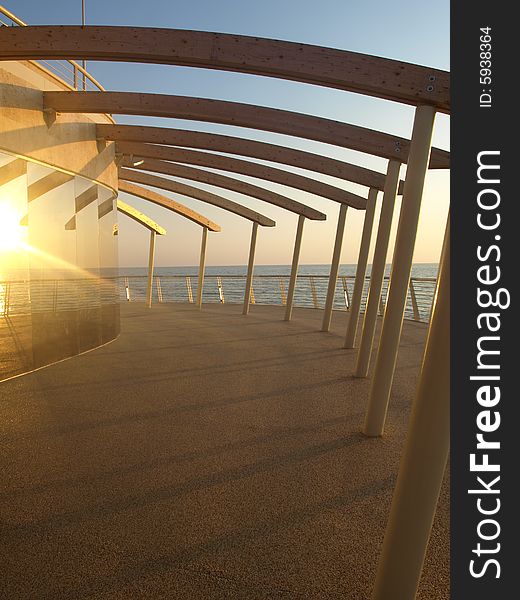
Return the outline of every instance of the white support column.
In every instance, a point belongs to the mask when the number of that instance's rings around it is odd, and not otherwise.
[[[435,113],[435,107],[423,105],[416,108],[415,117],[398,229],[395,245],[393,262],[383,325],[365,422],[364,433],[369,436],[379,436],[383,433],[397,356],[406,302],[424,183],[429,162]]]
[[[258,227],[258,223],[255,221],[252,226],[252,230],[251,237],[249,257],[245,291],[243,307],[243,314],[247,315],[249,311],[249,308],[251,293],[254,265],[255,252],[257,236]]]
[[[341,204],[339,214],[334,248],[333,253],[326,300],[322,325],[321,331],[329,331],[331,321],[336,284],[339,268],[340,259],[345,227],[347,210],[348,206],[345,204]]]
[[[395,160],[390,160],[387,167],[383,199],[370,278],[370,284],[363,322],[361,339],[357,357],[357,361],[355,373],[356,377],[367,377],[375,333],[377,318],[380,305],[392,222],[396,197],[398,189],[401,163]]]
[[[430,326],[416,398],[412,410],[407,438],[398,476],[372,596],[372,600],[387,600],[391,598],[402,600],[411,600],[415,598],[448,457],[450,437],[450,275],[449,224],[448,220],[434,309]]]
[[[286,303],[286,308],[284,320],[289,321],[291,320],[295,288],[300,254],[305,216],[300,214],[299,216],[296,235],[294,247],[291,271],[290,279]]]
[[[202,308],[203,292],[205,270],[206,252],[208,231],[207,227],[202,227],[202,235],[199,268],[198,272],[197,295],[197,306],[200,310]]]
[[[358,258],[354,288],[349,314],[349,319],[346,334],[344,348],[354,348],[364,285],[374,218],[377,198],[378,190],[374,188],[370,188],[368,196]]]
[[[154,266],[155,244],[156,233],[153,229],[150,233],[149,258],[148,269],[147,290],[146,295],[146,304],[150,309],[152,305],[152,290],[153,280]]]

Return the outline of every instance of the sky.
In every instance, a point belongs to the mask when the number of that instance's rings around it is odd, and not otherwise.
[[[449,70],[449,0],[397,0],[392,3],[382,0],[365,1],[333,0],[267,0],[258,3],[247,0],[193,0],[187,3],[168,0],[86,0],[86,24],[166,27],[243,34],[313,44],[364,53]],[[164,93],[243,102],[321,116],[410,138],[413,124],[413,107],[342,91],[264,77],[172,66],[129,63],[89,62],[87,69],[107,90]],[[116,122],[182,128],[240,136],[311,151],[361,165],[382,172],[386,171],[386,160],[326,144],[242,128],[177,120],[116,115]],[[198,264],[201,232],[200,227],[164,209],[121,193],[121,198],[147,214],[167,230],[167,235],[157,239],[156,266],[185,266]],[[161,192],[201,213],[221,225],[222,232],[209,234],[207,265],[238,265],[247,263],[251,225],[249,221],[198,201]],[[427,176],[414,258],[414,262],[438,262],[449,204],[449,171],[430,171]],[[259,228],[256,264],[290,264],[298,215],[249,197],[200,184],[201,188],[222,194],[276,220],[276,228]],[[327,214],[326,222],[306,221],[300,263],[305,264],[328,264],[331,260],[339,205],[332,201],[283,186],[236,175],[232,175],[301,201]],[[4,1],[4,5],[28,24],[81,24],[81,0],[54,0],[50,2],[31,0]],[[147,265],[148,232],[131,220],[119,215],[119,253],[121,267]],[[349,208],[341,261],[345,264],[356,263],[363,222],[363,212]],[[437,147],[449,150],[449,116],[438,114],[432,143]],[[285,166],[283,168],[316,178],[366,197],[368,190],[363,186]],[[400,201],[396,205],[391,246],[395,237]],[[376,224],[382,198],[379,194]],[[375,239],[373,234],[370,262]],[[407,171],[403,165],[401,176]]]

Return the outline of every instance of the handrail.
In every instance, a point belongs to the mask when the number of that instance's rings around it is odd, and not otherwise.
[[[73,66],[74,81],[74,85],[71,86],[68,82],[49,70],[48,68],[42,66],[40,62],[31,60],[30,63],[34,64],[58,80],[72,90],[78,90],[77,79],[78,81],[77,72],[80,73],[102,92],[107,90],[87,71],[80,64],[73,60],[67,60],[65,61]],[[0,13],[4,15],[14,23],[19,26],[28,26],[28,24],[26,23],[2,5],[0,5]],[[83,90],[86,90],[86,81],[84,80]],[[0,24],[7,26],[2,20]]]
[[[246,274],[210,274],[206,273],[205,277],[216,278],[216,277],[233,279],[240,278],[246,278]],[[255,274],[255,279],[262,278],[279,278],[277,277],[287,278],[291,276],[287,274],[272,273],[274,274]],[[298,274],[298,279],[313,278],[328,280],[329,276],[324,274]],[[118,280],[124,277],[128,277],[137,279],[142,278],[146,279],[148,275],[129,275],[125,276],[101,277],[105,280]],[[414,276],[410,278],[414,282],[436,282],[436,277],[418,277]],[[0,286],[9,283],[28,283],[32,280],[24,279],[10,280],[0,280]],[[184,278],[187,276],[196,277],[196,273],[191,275],[181,274],[177,274],[157,275],[166,278]],[[338,280],[343,278],[355,280],[355,275],[338,275]],[[84,277],[70,278],[64,279],[64,281],[77,281],[85,279]],[[54,279],[38,279],[33,281],[54,281]],[[368,274],[365,278],[366,281],[371,280]],[[389,281],[389,276],[385,276],[384,279]]]
[[[42,311],[70,310],[76,307],[79,289],[86,299],[96,306],[102,296],[102,302],[115,303],[121,301],[141,301],[146,288],[147,275],[102,276],[95,278],[38,279],[33,281],[21,279],[0,281],[0,317],[9,317],[29,313],[33,310]],[[193,302],[195,285],[198,285],[198,276],[195,270],[190,274],[155,275],[156,290],[153,294],[157,302]],[[409,289],[409,300],[406,318],[422,322],[428,322],[436,286],[436,277],[411,277]],[[225,302],[224,292],[229,303],[242,302],[243,288],[242,282],[247,276],[242,274],[205,274],[206,281],[214,281],[214,287],[205,287],[206,302]],[[283,305],[286,301],[284,281],[290,279],[288,274],[255,274],[253,282],[253,288],[257,303]],[[296,305],[318,308],[322,306],[328,276],[323,274],[302,274],[297,277],[300,282],[296,295]],[[348,311],[350,307],[350,297],[355,279],[355,275],[339,275],[334,308]],[[366,303],[370,278],[366,276],[362,297],[362,307]],[[381,299],[383,312],[389,277],[385,277],[385,285]]]
[[[14,280],[10,279],[8,280],[0,280],[0,286],[9,283],[28,283],[32,281],[54,281],[54,279],[38,279],[34,280],[26,279],[20,279]],[[233,279],[240,278],[246,278],[246,274],[210,274],[206,273],[205,277],[216,277]],[[255,279],[262,278],[279,278],[277,277],[287,278],[291,276],[287,274],[272,273],[274,274],[255,274]],[[324,274],[298,274],[298,279],[313,278],[328,280],[329,276]],[[142,278],[146,279],[148,275],[130,275],[120,276],[107,277],[101,276],[105,280],[118,280],[124,277],[128,277],[137,279]],[[418,277],[414,276],[410,278],[414,282],[436,282],[436,277]],[[191,275],[181,274],[167,274],[158,276],[166,278],[184,278],[187,276],[196,277],[196,273]],[[338,280],[343,278],[355,280],[355,275],[338,275]],[[84,280],[84,277],[63,279],[66,281],[75,281]],[[369,281],[371,276],[367,275],[364,281]],[[389,281],[389,276],[385,276],[384,279]]]

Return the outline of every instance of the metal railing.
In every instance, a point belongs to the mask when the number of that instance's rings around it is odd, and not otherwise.
[[[77,62],[72,60],[52,60],[54,61],[43,60],[37,61],[31,60],[28,61],[44,71],[53,78],[71,90],[98,90],[105,91],[105,88]],[[0,26],[27,26],[27,24],[2,5],[0,5]]]
[[[130,302],[144,302],[146,298],[147,276],[123,276],[112,278],[71,279],[23,280],[0,281],[0,316],[7,317],[41,310],[54,312],[97,303]],[[198,283],[197,275],[159,275],[154,277],[152,288],[152,302],[157,303],[194,303],[195,293]],[[207,274],[205,278],[203,299],[204,303],[243,303],[246,275],[219,275]],[[410,279],[405,318],[423,322],[429,321],[436,282],[435,278],[414,277]],[[289,275],[256,275],[253,279],[251,304],[286,305]],[[294,306],[319,309],[324,307],[328,283],[328,275],[298,275],[294,296]],[[354,276],[338,276],[335,293],[334,310],[349,310],[354,284]],[[380,306],[380,314],[384,313],[389,280],[385,277]],[[370,280],[367,276],[362,295],[361,311],[365,310]]]
[[[243,303],[246,275],[206,275],[204,282],[204,303]],[[152,293],[152,302],[194,302],[192,290],[198,283],[196,275],[158,275],[154,277],[155,287]],[[405,318],[425,322],[429,320],[436,282],[435,278],[414,277],[410,279]],[[256,275],[253,279],[251,298],[251,304],[286,304],[289,275]],[[328,283],[328,275],[298,275],[294,297],[294,306],[320,309],[324,307]],[[338,277],[335,290],[334,309],[341,310],[349,310],[355,277],[349,275]],[[145,301],[147,280],[146,276],[126,276],[126,287],[120,293],[120,300],[140,301]],[[379,313],[383,315],[388,287],[388,277],[384,281]],[[368,295],[369,281],[368,276],[365,281],[362,297],[361,311],[364,311]]]

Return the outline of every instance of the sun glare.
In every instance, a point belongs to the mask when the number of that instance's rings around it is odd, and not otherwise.
[[[15,251],[24,246],[26,228],[20,225],[20,214],[16,211],[6,202],[0,202],[0,252]]]

